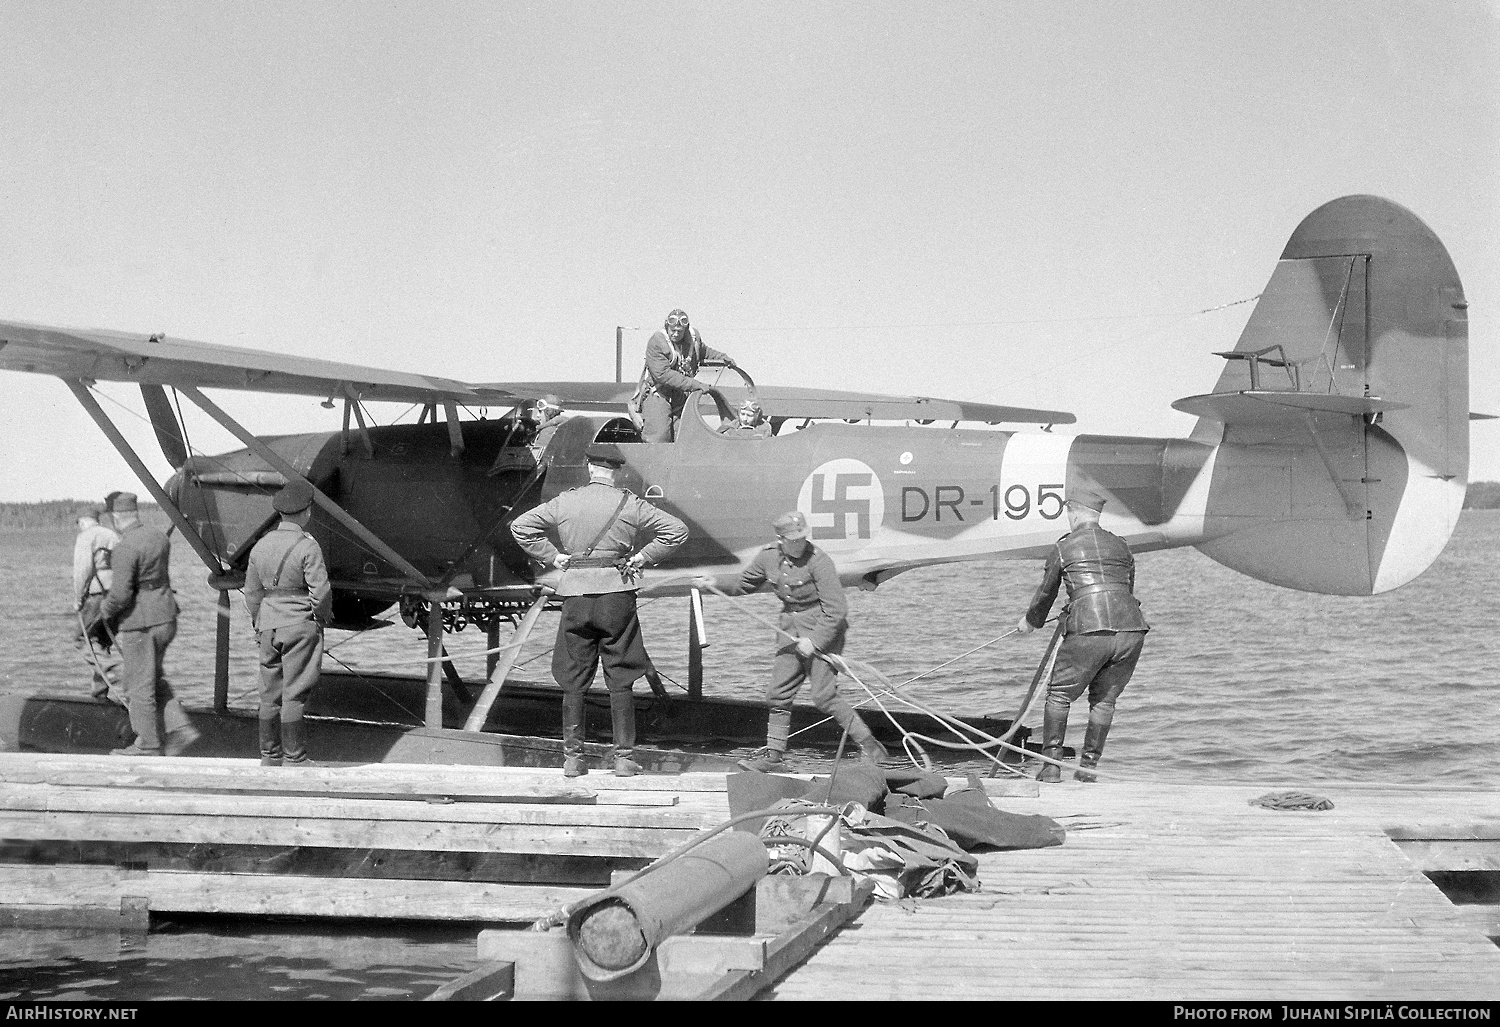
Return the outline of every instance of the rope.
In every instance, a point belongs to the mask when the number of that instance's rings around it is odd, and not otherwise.
[[[1016,633],[1018,629],[1013,629],[947,661],[912,676],[899,683],[904,686],[916,681],[978,652],[997,642],[1007,638]],[[790,734],[789,739],[831,721],[833,717],[825,717],[824,719]],[[853,708],[858,709],[873,700],[869,696],[856,702]]]
[[[1014,768],[1007,766],[989,750],[999,747],[1066,768],[1072,765],[1033,753],[940,712],[906,695],[899,686],[870,664],[858,661],[872,676],[881,680],[886,687],[878,693],[861,679],[843,656],[815,652],[815,656],[830,664],[834,669],[845,673],[862,688],[901,735],[903,747],[914,765],[921,769],[931,770],[931,761],[918,743],[923,742],[945,749],[976,751],[1010,774],[1019,773]],[[910,731],[898,722],[880,699],[887,694],[893,695],[907,705],[933,718],[953,732],[961,740],[955,743]],[[791,641],[799,641],[798,637],[751,610],[740,606],[741,612]],[[707,585],[707,589],[724,598],[731,598],[716,586]],[[977,744],[964,736],[967,731],[981,740]],[[1018,725],[1014,723],[1006,737],[1012,736]]]
[[[605,890],[567,904],[534,922],[529,930],[544,931],[564,925],[573,913],[587,904],[596,902],[613,895],[648,873],[666,866],[712,838],[737,825],[749,820],[773,816],[794,819],[815,815],[841,816],[841,807],[825,806],[804,807],[770,807],[734,816],[706,832],[695,837]],[[848,873],[838,856],[805,840],[796,840],[822,855],[841,870],[842,875]],[[793,840],[786,835],[776,838],[776,844]]]

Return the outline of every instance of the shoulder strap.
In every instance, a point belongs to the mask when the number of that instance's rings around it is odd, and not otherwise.
[[[618,505],[604,525],[581,555],[583,557],[588,557],[607,534],[617,521],[631,494],[621,489],[621,495]]]
[[[297,538],[287,549],[278,565],[272,581],[270,587],[275,588],[279,587],[279,583],[281,575],[294,550],[306,535],[304,533]]]

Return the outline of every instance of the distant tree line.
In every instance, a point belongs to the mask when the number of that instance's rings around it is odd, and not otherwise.
[[[16,530],[72,527],[80,511],[87,509],[101,510],[103,505],[102,500],[93,502],[80,500],[66,499],[28,503],[0,503],[0,530]],[[157,505],[143,500],[138,503],[144,519],[148,511],[157,511]]]

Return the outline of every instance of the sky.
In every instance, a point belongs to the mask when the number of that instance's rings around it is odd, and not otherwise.
[[[1169,403],[1210,389],[1252,306],[1293,228],[1312,209],[1344,193],[1377,193],[1412,209],[1448,245],[1470,301],[1471,409],[1500,414],[1500,4],[1470,0],[1325,0],[1321,3],[1088,2],[572,2],[0,0],[0,249],[0,319],[145,332],[472,380],[613,379],[615,327],[624,326],[626,377],[637,375],[646,338],[674,306],[763,383],[914,394],[1073,410],[1078,432],[1184,437],[1194,421]],[[59,380],[0,371],[0,501],[98,497],[136,481]],[[258,434],[337,429],[339,415],[312,400],[218,393],[224,406]],[[101,385],[109,410],[161,478],[169,474],[131,386]],[[1500,420],[1473,426],[1471,479],[1500,480]],[[238,447],[224,432],[190,409],[189,441],[210,453]]]

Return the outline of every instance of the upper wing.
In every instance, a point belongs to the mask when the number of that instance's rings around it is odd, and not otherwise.
[[[618,410],[634,394],[635,382],[523,382],[474,384],[451,379],[172,338],[92,329],[70,329],[0,320],[0,369],[85,379],[329,397],[354,396],[364,400],[427,403],[446,401],[505,407],[552,392],[573,409]],[[937,420],[1068,424],[1076,421],[1072,413],[930,398],[771,386],[757,388],[756,394],[768,417],[893,420]],[[734,403],[748,394],[742,387],[720,389]]]
[[[481,401],[469,384],[449,379],[170,338],[91,329],[79,330],[0,321],[0,369],[46,374],[61,377],[166,385],[179,385],[315,396],[345,395],[350,388],[363,399],[406,402]]]

